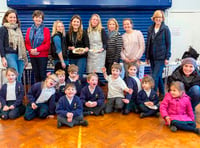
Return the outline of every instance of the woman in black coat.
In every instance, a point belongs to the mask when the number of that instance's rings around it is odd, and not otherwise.
[[[146,60],[148,64],[150,62],[152,72],[152,76],[155,81],[155,85],[154,89],[156,92],[158,87],[159,89],[159,95],[160,99],[162,99],[164,95],[164,84],[162,78],[162,73],[165,66],[166,65],[168,64],[168,61],[171,55],[171,37],[169,28],[164,23],[164,12],[160,10],[156,10],[153,15],[152,19],[154,22],[148,29],[147,43],[146,46]]]

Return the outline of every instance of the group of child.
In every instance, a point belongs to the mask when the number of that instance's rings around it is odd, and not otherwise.
[[[24,114],[24,120],[31,120],[36,117],[43,118],[54,117],[55,112],[57,115],[57,127],[59,128],[64,125],[71,127],[77,125],[88,126],[88,121],[83,119],[83,116],[88,115],[104,115],[104,113],[119,112],[125,115],[132,111],[136,113],[140,113],[140,118],[151,116],[159,116],[159,111],[169,127],[174,132],[178,129],[195,132],[195,133],[200,134],[200,129],[196,128],[195,119],[189,96],[188,97],[184,91],[184,86],[182,82],[177,81],[172,83],[169,89],[170,90],[165,96],[163,101],[159,104],[159,100],[157,95],[153,88],[154,86],[154,81],[151,76],[147,75],[140,81],[137,77],[137,64],[128,64],[128,75],[124,80],[120,77],[121,65],[117,63],[114,63],[111,68],[111,75],[107,75],[106,68],[102,68],[102,70],[104,77],[108,82],[108,91],[107,102],[105,99],[103,91],[98,85],[98,76],[94,73],[88,74],[87,79],[82,78],[78,76],[78,67],[73,64],[69,65],[68,70],[68,78],[65,77],[65,71],[61,70],[57,70],[54,74],[49,74],[44,82],[38,82],[32,85],[27,95],[29,102],[26,107],[23,104],[24,90],[22,84],[16,81],[17,73],[14,68],[7,68],[6,75],[8,82],[1,87],[0,94],[1,107],[0,114],[1,119],[14,119]],[[87,80],[88,85],[86,83]]]

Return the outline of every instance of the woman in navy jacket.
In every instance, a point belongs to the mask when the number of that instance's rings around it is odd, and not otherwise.
[[[164,95],[164,86],[162,78],[162,72],[164,68],[164,66],[168,64],[169,59],[171,55],[171,37],[169,28],[164,23],[164,12],[160,10],[156,10],[153,15],[152,19],[154,22],[148,29],[147,43],[146,46],[146,59],[148,64],[150,60],[150,63],[152,72],[152,76],[155,81],[155,85],[154,90],[157,91],[158,86],[159,88],[159,95],[160,99],[162,99]]]

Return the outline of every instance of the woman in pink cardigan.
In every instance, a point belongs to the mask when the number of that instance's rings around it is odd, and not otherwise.
[[[133,23],[132,19],[128,18],[127,18],[123,20],[123,27],[126,32],[122,35],[123,41],[123,48],[121,52],[121,57],[123,61],[126,73],[126,76],[128,76],[128,64],[131,63],[137,63],[139,64],[140,59],[142,56],[144,52],[145,47],[144,38],[144,37],[141,31],[133,29]]]
[[[196,132],[194,133],[200,134],[200,129],[196,127],[193,110],[190,101],[190,97],[186,95],[184,88],[184,84],[182,82],[178,81],[175,81],[171,83],[170,88],[170,92],[166,94],[163,101],[161,102],[160,107],[160,111],[161,115],[165,121],[167,126],[169,126],[171,131],[176,132],[178,128],[179,129],[182,130]]]

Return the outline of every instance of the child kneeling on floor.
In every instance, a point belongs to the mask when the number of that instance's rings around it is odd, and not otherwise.
[[[137,100],[138,107],[141,113],[140,114],[140,118],[148,117],[149,116],[159,116],[159,100],[157,95],[153,88],[154,86],[154,81],[152,77],[148,75],[143,78],[141,84],[142,82],[142,90],[138,93]]]
[[[170,88],[170,92],[166,94],[163,100],[160,105],[160,111],[161,115],[172,132],[176,132],[178,128],[179,129],[182,130],[196,132],[194,133],[200,134],[200,129],[195,127],[197,126],[196,125],[193,110],[191,105],[190,98],[185,92],[184,85],[182,82],[178,81],[175,81],[171,83]]]
[[[57,105],[56,109],[57,119],[57,127],[59,128],[63,125],[68,125],[66,126],[72,127],[75,125],[80,125],[87,126],[88,124],[87,120],[83,120],[83,109],[82,104],[79,97],[75,95],[76,93],[76,88],[74,84],[72,83],[68,83],[65,88],[65,93],[66,95],[60,98]]]
[[[105,111],[107,113],[122,111],[123,114],[123,109],[124,105],[129,103],[129,101],[124,95],[124,91],[130,94],[132,94],[133,90],[128,88],[126,84],[122,78],[121,79],[120,75],[122,68],[120,64],[116,63],[114,63],[111,68],[111,75],[107,75],[106,68],[102,68],[102,71],[104,75],[104,77],[108,82],[108,100],[106,104]]]
[[[81,91],[81,93],[80,98],[83,104],[83,110],[84,110],[83,114],[86,115],[96,115],[96,116],[100,115],[104,115],[104,110],[105,106],[104,101],[105,99],[103,91],[97,84],[98,84],[98,75],[94,73],[92,73],[87,76],[87,81],[89,85],[84,87]]]

